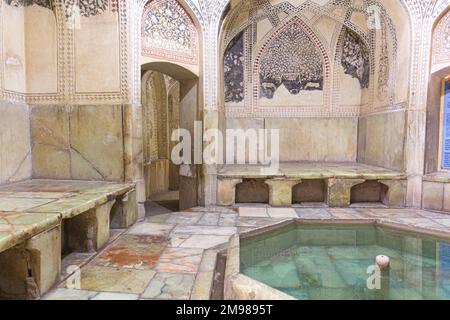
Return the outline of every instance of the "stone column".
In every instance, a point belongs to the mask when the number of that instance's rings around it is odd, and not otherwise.
[[[124,153],[125,175],[125,181],[135,183],[136,187],[136,198],[138,214],[139,218],[145,218],[145,209],[144,204],[146,200],[146,193],[144,176],[143,155],[142,109],[142,105],[123,105],[124,123]]]
[[[362,179],[337,179],[331,178],[333,179],[328,179],[327,184],[328,191],[327,194],[327,204],[331,207],[349,207],[351,203],[351,188],[366,181]]]
[[[42,233],[34,237],[21,245],[0,253],[0,299],[38,299],[56,284],[60,280],[61,266],[61,227],[59,226],[48,231]]]
[[[386,197],[385,201],[384,201],[386,205],[393,208],[395,207],[400,208],[405,207],[406,203],[406,198],[407,180],[379,180],[379,182],[385,185],[389,188]]]
[[[136,190],[132,190],[123,196],[118,198],[117,199],[115,204],[111,210],[111,219],[110,224],[112,229],[125,229],[136,223],[138,218],[138,214],[136,200]]]
[[[269,186],[269,204],[272,206],[282,207],[283,206],[292,206],[292,188],[298,184],[302,182],[298,178],[297,180],[293,180],[282,178],[275,178],[273,179],[269,179],[264,182]]]
[[[243,182],[243,180],[241,179],[227,178],[218,179],[217,197],[217,201],[218,205],[225,206],[231,206],[235,204],[236,192],[236,185]]]
[[[70,251],[81,252],[90,252],[97,251],[105,245],[109,239],[110,233],[110,212],[116,200],[112,200],[99,207],[90,210],[66,221],[66,229],[65,227],[67,246]]]

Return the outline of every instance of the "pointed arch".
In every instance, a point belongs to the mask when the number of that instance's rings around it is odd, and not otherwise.
[[[144,56],[161,58],[177,62],[191,64],[199,64],[198,52],[199,48],[199,36],[194,22],[191,17],[184,8],[175,0],[152,0],[147,3],[143,9],[141,29],[142,43],[142,53]]]
[[[291,94],[297,94],[301,91],[314,91],[319,90],[324,92],[324,101],[323,105],[327,105],[329,93],[331,65],[329,56],[323,42],[313,30],[298,16],[294,16],[289,20],[283,23],[266,37],[256,49],[257,54],[255,60],[253,74],[253,89],[254,109],[258,108],[258,101],[261,97],[272,98],[274,93],[283,84]]]

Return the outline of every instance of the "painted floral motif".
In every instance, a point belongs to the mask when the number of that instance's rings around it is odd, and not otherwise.
[[[266,48],[260,62],[260,97],[272,99],[277,89],[283,84],[290,93],[295,95],[304,90],[323,90],[323,64],[322,55],[315,44],[305,32],[299,24],[295,23],[290,25],[277,36]]]
[[[51,1],[49,0],[5,0],[5,2],[9,5],[17,7],[22,6],[27,6],[36,5],[50,9],[52,9]]]
[[[142,22],[143,51],[144,55],[156,56],[189,63],[197,63],[197,32],[191,19],[182,7],[174,0],[154,0],[149,3],[144,10]]]
[[[111,6],[111,11],[116,12],[117,10],[117,0],[64,0],[63,3],[66,9],[66,16],[69,18],[73,16],[75,12],[74,8],[78,7],[80,15],[85,17],[89,17],[99,15],[107,11]],[[8,4],[15,7],[36,5],[50,9],[52,9],[53,1],[49,0],[3,0]]]
[[[365,44],[357,34],[353,31],[346,27],[345,26],[344,31],[342,50],[342,58],[341,62],[344,69],[345,73],[353,77],[358,79],[362,88],[369,88],[370,73],[369,50]]]
[[[244,41],[243,37],[244,33],[242,32],[236,36],[228,46],[225,53],[224,60],[225,93],[225,102],[239,102],[243,101],[244,97]]]
[[[444,63],[450,61],[450,10],[439,22],[435,29],[434,33],[433,46],[433,64]]]
[[[390,65],[389,56],[388,52],[387,33],[386,27],[383,22],[381,33],[381,50],[379,63],[378,82],[378,94],[382,97],[387,96],[389,90],[388,85],[389,87]]]
[[[109,1],[107,0],[80,0],[79,3],[80,10],[80,14],[85,17],[88,17],[98,15],[103,13],[108,10]]]

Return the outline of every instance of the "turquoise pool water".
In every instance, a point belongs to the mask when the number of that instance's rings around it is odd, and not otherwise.
[[[450,299],[450,241],[396,231],[390,229],[371,226],[312,225],[294,225],[251,238],[241,239],[240,259],[241,263],[241,273],[301,300],[327,300],[331,299],[352,300]],[[390,272],[382,272],[378,278],[374,267],[376,255],[388,255],[391,260]]]

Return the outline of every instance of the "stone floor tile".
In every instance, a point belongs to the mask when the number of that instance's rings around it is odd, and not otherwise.
[[[171,234],[168,239],[168,247],[178,247],[188,239],[189,239],[190,235],[186,234]]]
[[[206,235],[192,235],[179,246],[179,247],[184,248],[196,248],[207,249],[212,248],[219,245],[227,243],[229,239],[229,236]]]
[[[230,236],[236,233],[236,228],[234,227],[228,227],[206,226],[185,226],[181,225],[183,226],[178,226],[173,230],[173,234],[178,234],[201,235],[211,235],[226,236]]]
[[[240,217],[268,217],[268,215],[267,208],[249,207],[243,207],[239,208],[239,213]]]
[[[135,294],[117,293],[101,292],[94,297],[90,300],[106,300],[110,301],[129,300],[137,300],[139,299],[139,295]]]
[[[229,226],[233,227],[236,225],[236,221],[238,217],[238,214],[232,214],[226,213],[228,214],[221,214],[220,217],[219,222],[219,226],[226,227],[224,226]]]
[[[149,270],[155,267],[161,254],[168,245],[168,238],[164,236],[149,236],[123,235],[113,244],[101,253],[92,263],[97,266],[110,267],[126,268],[142,270]]]
[[[146,222],[155,223],[159,223],[164,224],[165,222],[171,215],[170,213],[165,213],[167,214],[159,214],[155,215],[147,216],[145,220]]]
[[[155,270],[158,272],[167,273],[196,273],[202,260],[203,250],[201,249],[172,248],[171,248],[167,248],[160,257],[158,264]]]
[[[302,208],[295,208],[296,212],[301,219],[332,219],[332,215],[330,213],[327,209],[322,209]]]
[[[137,235],[148,235],[163,236],[167,236],[171,231],[174,227],[174,225],[145,222],[140,222],[135,225],[128,230],[126,234]]]
[[[45,297],[44,296],[44,300],[88,300],[94,297],[99,293],[97,292],[89,291],[64,288],[57,288]]]
[[[197,224],[199,225],[208,226],[217,226],[219,222],[220,217],[220,213],[212,213],[208,212],[203,215],[203,216],[198,222]]]
[[[148,284],[155,274],[155,271],[149,270],[142,270],[102,267],[89,265],[82,269],[81,278],[81,289],[90,291],[105,292],[115,292],[137,294],[143,293]]]
[[[433,220],[442,225],[446,227],[449,227],[450,229],[450,219],[433,219]],[[449,231],[450,233],[450,230]]]
[[[239,227],[244,227],[257,228],[271,225],[287,220],[285,219],[264,218],[246,217],[239,217],[236,222],[236,226]]]
[[[204,213],[188,212],[183,212],[181,213],[176,213],[170,214],[170,215],[166,221],[167,224],[190,225],[194,225],[197,224],[200,219],[202,218],[203,214]]]
[[[81,267],[85,265],[85,264],[97,254],[94,252],[90,253],[72,253],[64,257],[61,262],[61,275],[63,278],[73,273],[73,266]]]
[[[145,299],[158,299],[181,300],[186,300],[190,298],[190,296],[194,282],[195,276],[190,274],[157,273],[152,280],[141,297]]]
[[[268,208],[268,213],[271,218],[296,218],[298,217],[295,210],[292,208]]]

